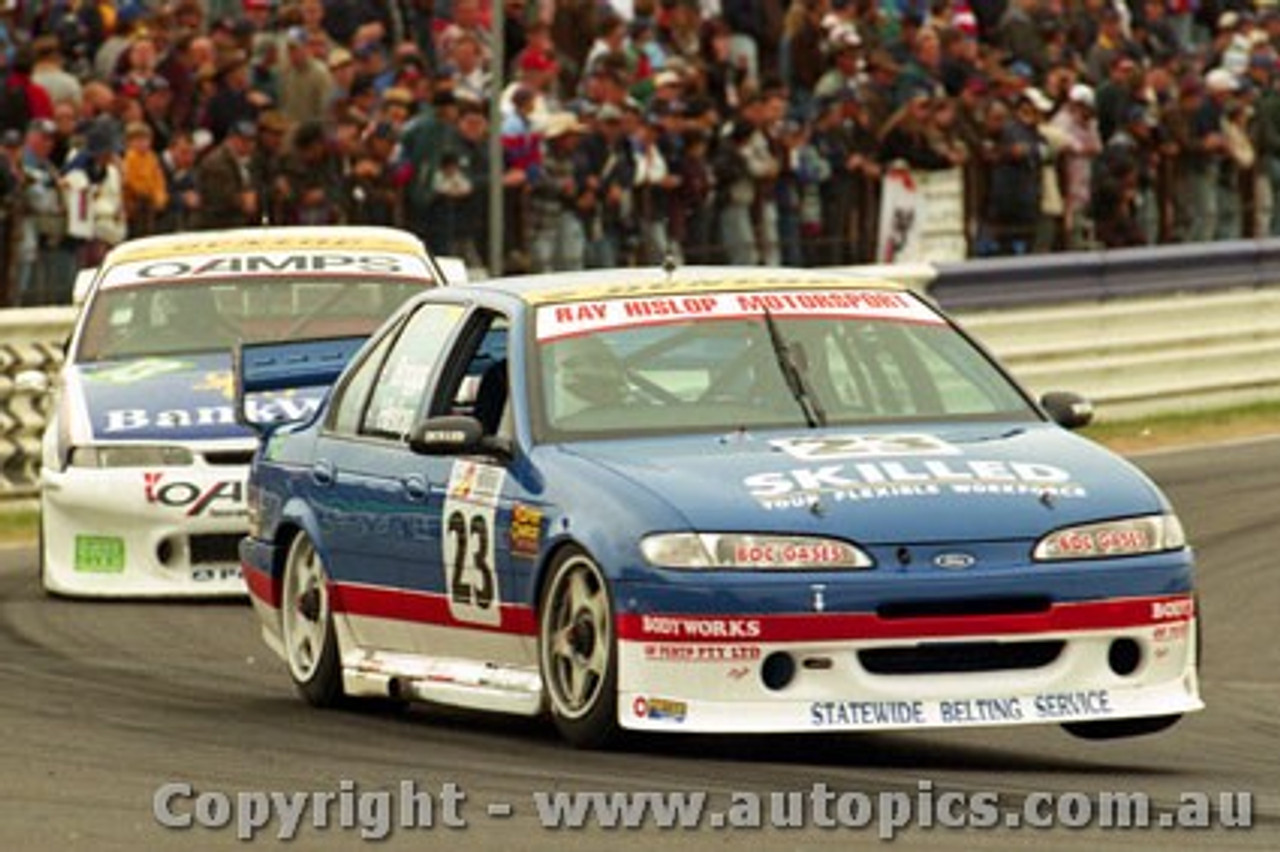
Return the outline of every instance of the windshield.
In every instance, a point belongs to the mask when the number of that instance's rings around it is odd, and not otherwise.
[[[100,291],[90,303],[77,358],[81,362],[228,350],[237,342],[262,342],[370,334],[409,297],[421,291],[425,284],[416,280],[260,277],[214,282],[182,282],[111,288]]]
[[[607,437],[771,427],[806,427],[916,420],[1033,419],[1036,415],[1020,392],[960,334],[917,299],[902,293],[873,293],[882,308],[868,308],[860,290],[785,294],[719,293],[693,299],[631,299],[542,307],[539,312],[537,354],[543,425],[552,439]],[[666,302],[659,315],[651,307]]]

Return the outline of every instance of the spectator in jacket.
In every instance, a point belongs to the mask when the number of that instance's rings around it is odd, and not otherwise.
[[[196,174],[196,186],[201,200],[196,227],[207,229],[244,227],[258,222],[262,214],[259,195],[255,187],[251,170],[251,161],[257,138],[257,127],[253,122],[242,121],[235,124],[222,142],[201,161]]]

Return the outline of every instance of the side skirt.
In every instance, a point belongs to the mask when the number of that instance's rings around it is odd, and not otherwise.
[[[481,710],[527,716],[538,716],[544,709],[542,682],[536,669],[457,659],[429,657],[395,652],[362,650],[347,656],[343,665],[343,681],[346,694],[355,697],[389,697],[412,701],[426,701]]]

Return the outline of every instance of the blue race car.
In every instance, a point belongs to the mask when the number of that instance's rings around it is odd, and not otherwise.
[[[579,746],[602,745],[622,728],[696,732],[820,732],[1056,723],[1081,736],[1100,738],[1155,732],[1203,706],[1198,693],[1192,553],[1167,499],[1133,466],[1066,429],[1088,421],[1088,403],[1067,393],[1032,401],[987,354],[925,300],[895,285],[817,272],[693,268],[562,274],[427,291],[409,302],[355,354],[317,414],[296,423],[266,424],[247,488],[251,530],[239,553],[266,642],[282,656],[301,695],[319,707],[362,695],[437,702],[526,715],[548,712],[565,738]],[[346,342],[315,342],[243,349],[236,377],[241,395],[334,381]]]

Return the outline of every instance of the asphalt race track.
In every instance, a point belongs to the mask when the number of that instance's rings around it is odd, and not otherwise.
[[[234,828],[166,829],[153,818],[153,794],[167,782],[188,782],[198,791],[279,791],[393,790],[406,780],[431,793],[452,781],[468,796],[459,809],[466,828],[431,827],[412,830],[395,827],[381,848],[466,849],[732,848],[737,849],[1125,849],[1280,850],[1280,532],[1280,439],[1144,457],[1138,462],[1168,489],[1199,551],[1204,640],[1203,685],[1209,708],[1159,736],[1108,743],[1081,742],[1054,728],[832,737],[642,739],[615,753],[580,753],[562,745],[547,724],[433,709],[318,712],[295,699],[284,669],[261,643],[247,604],[89,604],[46,599],[37,588],[35,553],[29,549],[0,550],[0,850],[11,852],[255,848],[274,845],[274,822],[251,844],[237,841]],[[731,791],[809,792],[819,782],[836,792],[999,792],[1001,814],[1019,810],[1028,794],[1113,791],[1145,792],[1157,808],[1176,804],[1184,791],[1254,793],[1252,830],[907,829],[892,844],[881,844],[874,829],[723,829],[575,831],[541,828],[531,799],[534,791],[709,791],[713,803],[727,804]],[[294,849],[364,848],[359,829],[315,829],[309,811]],[[490,803],[510,804],[511,816],[489,816]],[[176,811],[192,812],[192,802],[179,800]]]

